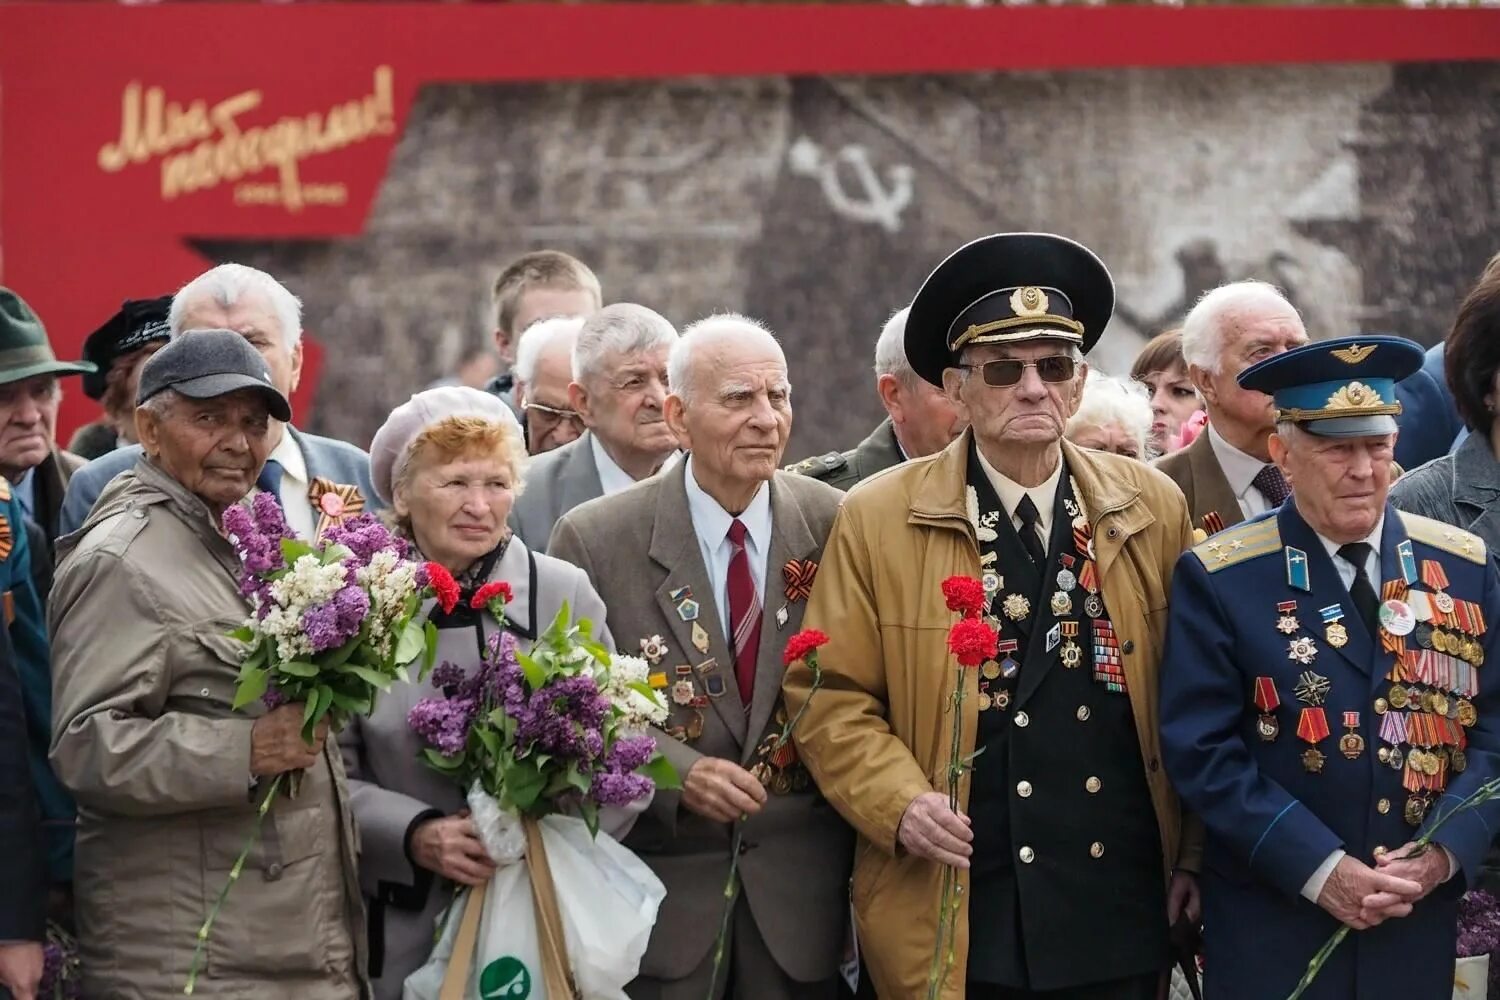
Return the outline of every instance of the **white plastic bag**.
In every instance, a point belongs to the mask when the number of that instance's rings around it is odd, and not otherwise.
[[[582,819],[551,815],[538,823],[556,891],[573,979],[582,1000],[628,1000],[623,987],[635,977],[666,889],[642,861],[603,831],[593,838]],[[500,867],[487,890],[466,997],[485,1000],[568,1000],[547,997],[541,974],[540,950],[522,824],[517,816],[501,812],[494,800],[476,790],[469,795],[470,808],[485,846]],[[437,1000],[469,894],[465,893],[447,915],[438,944],[428,962],[405,980],[402,1000]]]
[[[1486,1000],[1488,989],[1488,971],[1491,955],[1471,956],[1456,959],[1454,1000]]]

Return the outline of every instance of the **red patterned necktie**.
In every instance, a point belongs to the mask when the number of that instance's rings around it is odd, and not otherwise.
[[[734,519],[728,531],[728,537],[733,549],[728,568],[727,587],[729,615],[735,659],[735,671],[739,691],[744,706],[748,711],[753,695],[762,617],[762,605],[755,587],[745,544],[747,529],[740,520]]]

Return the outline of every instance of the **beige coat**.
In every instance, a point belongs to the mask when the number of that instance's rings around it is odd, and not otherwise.
[[[847,496],[832,530],[803,624],[831,637],[820,656],[825,685],[809,700],[810,670],[800,662],[786,672],[787,708],[807,707],[796,741],[821,790],[859,832],[851,892],[861,948],[879,996],[895,998],[923,997],[935,944],[942,868],[897,848],[897,829],[906,808],[917,795],[943,789],[951,735],[949,704],[956,674],[945,641],[955,615],[947,610],[939,583],[953,574],[980,577],[979,551],[965,508],[968,431],[941,453],[898,466],[862,483]],[[1121,643],[1133,715],[1167,869],[1198,870],[1202,833],[1183,840],[1180,806],[1160,763],[1157,677],[1165,630],[1170,573],[1191,536],[1181,494],[1165,477],[1134,461],[1064,445],[1064,454],[1086,509],[1094,516],[1096,557],[1102,586]],[[963,997],[968,931],[966,909],[957,920],[957,959],[942,995],[947,1000]],[[963,722],[963,754],[973,753],[978,725],[977,671],[969,671]],[[959,791],[961,808],[967,809],[968,783]]]
[[[242,648],[225,634],[243,622],[248,607],[236,590],[238,563],[200,499],[146,460],[109,484],[80,533],[67,538],[50,606],[54,678],[53,766],[78,803],[76,894],[85,994],[92,1000],[181,997],[199,928],[248,836],[255,813],[249,770],[253,710],[238,714],[230,709]],[[297,800],[278,799],[266,817],[261,837],[216,920],[198,993],[217,998],[297,997],[301,1000],[348,1000],[362,995],[365,962],[362,906],[356,881],[354,832],[341,758],[331,739],[318,766],[307,771]]]

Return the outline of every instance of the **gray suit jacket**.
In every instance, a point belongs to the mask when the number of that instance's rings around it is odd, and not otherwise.
[[[454,782],[420,762],[421,745],[407,723],[407,715],[418,700],[437,694],[429,681],[398,684],[380,698],[369,718],[354,717],[338,738],[349,780],[351,809],[361,838],[359,873],[362,890],[370,900],[372,973],[376,1000],[398,1000],[405,978],[427,960],[433,945],[436,920],[453,898],[453,885],[413,866],[407,855],[406,835],[417,820],[454,813],[465,807],[465,794]],[[507,606],[507,627],[527,649],[538,632],[547,628],[565,601],[574,620],[587,617],[595,623],[595,636],[608,647],[612,645],[602,602],[584,574],[572,565],[537,554],[535,581],[531,581],[529,549],[513,539],[488,578],[510,582],[514,598]],[[481,638],[472,626],[440,629],[437,662],[451,661],[469,671],[479,664]],[[497,631],[498,622],[485,611],[477,617],[486,640]]]
[[[287,429],[302,450],[311,476],[322,477],[341,484],[356,483],[365,500],[366,510],[373,511],[383,506],[371,486],[368,455],[353,445],[333,439],[304,433],[289,425]],[[119,474],[132,468],[142,453],[140,445],[130,445],[116,450],[89,462],[74,473],[68,483],[60,514],[59,535],[70,534],[81,527],[105,486]]]
[[[560,517],[577,506],[604,495],[592,448],[592,432],[587,432],[568,444],[530,459],[526,467],[523,492],[514,503],[509,522],[514,533],[535,551],[545,551],[554,525]]]
[[[1391,488],[1389,499],[1399,509],[1423,515],[1475,533],[1483,539],[1494,563],[1500,566],[1500,464],[1494,456],[1488,434],[1476,432],[1468,435],[1453,453],[1433,460],[1402,476]]]
[[[806,598],[788,599],[782,569],[792,560],[819,560],[842,493],[810,478],[778,471],[770,485],[773,523],[756,678],[751,706],[744,706],[737,690],[731,648],[721,630],[717,604],[692,525],[684,482],[686,461],[611,498],[589,502],[564,515],[554,529],[549,551],[585,569],[608,608],[612,632],[622,651],[640,655],[644,639],[664,637],[668,649],[654,668],[671,684],[691,678],[695,695],[709,704],[696,707],[669,701],[673,714],[667,729],[701,724],[701,736],[678,739],[656,730],[658,745],[683,777],[703,755],[729,759],[749,769],[768,764],[766,741],[780,731],[783,645],[800,628]],[[746,822],[739,871],[750,910],[770,954],[788,977],[807,983],[835,975],[846,933],[853,834],[812,785],[799,761],[784,763],[765,808]],[[626,841],[660,877],[668,890],[640,970],[643,976],[680,981],[702,966],[718,933],[733,830],[682,809],[679,793],[659,793]],[[679,614],[680,588],[688,588],[709,638],[707,653],[694,648],[691,623]],[[722,678],[722,694],[707,698],[708,676]]]

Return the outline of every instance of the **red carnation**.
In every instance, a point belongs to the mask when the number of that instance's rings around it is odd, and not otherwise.
[[[805,658],[830,641],[825,633],[815,629],[803,629],[789,639],[783,655],[784,664],[788,666],[797,661]]]
[[[451,613],[461,599],[461,589],[452,575],[445,567],[435,562],[427,562],[425,566],[430,587],[444,613]]]
[[[962,613],[965,618],[977,617],[983,610],[987,601],[987,597],[982,581],[971,577],[955,575],[944,580],[941,586],[949,610]]]
[[[503,604],[508,603],[512,600],[513,596],[512,590],[508,582],[502,581],[488,582],[477,590],[471,600],[470,606],[476,610],[485,608],[493,601],[497,600]]]
[[[974,668],[997,655],[998,633],[980,618],[964,618],[951,627],[948,637],[948,647],[961,666]]]

